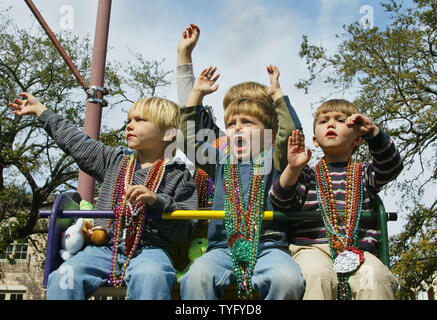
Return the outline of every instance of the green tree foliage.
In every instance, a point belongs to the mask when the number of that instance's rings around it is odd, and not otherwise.
[[[47,231],[45,222],[38,219],[40,208],[52,204],[47,200],[60,193],[74,190],[77,179],[78,169],[71,157],[66,156],[46,133],[36,119],[30,116],[18,117],[13,114],[8,104],[23,91],[30,92],[55,112],[61,114],[82,128],[85,114],[86,95],[67,66],[43,31],[33,32],[21,29],[9,19],[7,12],[0,12],[1,17],[0,32],[0,228],[0,252],[4,252],[9,243],[36,233],[43,233]],[[154,93],[157,87],[169,85],[165,77],[169,74],[161,69],[161,62],[150,62],[143,59],[140,54],[134,54],[136,60],[125,66],[118,62],[112,61],[107,62],[105,85],[109,91],[109,95],[104,97],[110,101],[110,108],[105,108],[103,112],[112,112],[114,106],[125,101],[135,101],[143,94]],[[56,35],[83,77],[88,81],[91,67],[92,48],[89,39],[80,39],[67,33]],[[125,143],[123,136],[124,128],[109,128],[104,127],[101,134],[101,140],[110,145],[121,145]],[[133,85],[134,92],[129,91],[127,85]],[[129,94],[135,98],[128,98]]]
[[[407,223],[403,232],[391,239],[391,249],[394,272],[401,281],[400,297],[406,297],[405,292],[431,282],[436,278],[437,264],[436,237],[436,208],[437,203],[435,191],[431,203],[424,203],[422,197],[427,189],[436,187],[437,170],[436,153],[437,123],[437,39],[437,2],[430,0],[414,0],[412,8],[404,8],[395,0],[387,0],[381,4],[391,22],[383,29],[376,27],[369,29],[364,28],[357,22],[343,27],[343,32],[336,37],[341,41],[334,54],[329,54],[325,47],[310,44],[306,35],[301,44],[300,57],[304,58],[309,72],[309,77],[298,82],[296,86],[308,93],[311,86],[316,82],[320,82],[331,87],[335,94],[349,92],[355,96],[354,102],[361,111],[372,119],[386,131],[396,142],[398,148],[404,158],[405,169],[408,173],[402,182],[395,185],[396,189],[401,192],[407,214]]]

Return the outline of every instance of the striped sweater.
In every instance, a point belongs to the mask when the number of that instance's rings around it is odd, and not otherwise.
[[[95,208],[99,210],[111,210],[111,198],[122,158],[127,154],[133,152],[124,149],[106,146],[102,142],[92,139],[81,130],[59,115],[55,114],[49,110],[45,110],[38,119],[42,123],[44,128],[62,150],[67,154],[73,157],[80,169],[101,182],[101,186]],[[166,163],[165,172],[161,183],[157,191],[157,200],[149,209],[150,214],[158,212],[170,212],[176,210],[180,210],[197,208],[197,194],[193,178],[184,163],[173,160]],[[188,241],[191,237],[197,224],[196,220],[156,220],[146,219],[145,227],[142,236],[142,244],[158,246],[168,251],[172,243]],[[133,184],[144,185],[150,168],[142,168],[138,162],[133,177]],[[95,219],[95,225],[108,227],[108,219]],[[110,240],[112,236],[112,230],[108,230]]]
[[[389,136],[381,128],[379,134],[372,138],[366,138],[373,160],[362,165],[362,180],[364,188],[362,211],[372,211],[372,197],[378,193],[384,185],[396,178],[403,169],[403,163],[399,153]],[[278,178],[275,182],[269,192],[269,198],[276,210],[285,211],[319,211],[316,189],[316,175],[314,170],[307,165],[302,171],[296,184],[289,188],[281,188]],[[289,240],[296,245],[306,245],[327,243],[326,229],[322,221],[318,222],[312,221],[302,221],[289,224]],[[338,211],[344,211],[345,205],[346,175],[347,161],[338,163],[328,163],[328,167],[331,174],[335,204]],[[376,229],[376,225],[370,224],[360,221],[358,228],[358,245],[361,249],[375,253],[379,233]]]

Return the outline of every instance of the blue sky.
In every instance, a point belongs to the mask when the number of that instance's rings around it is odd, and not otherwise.
[[[176,47],[182,31],[190,23],[196,23],[201,29],[201,37],[193,56],[195,74],[208,65],[217,66],[221,75],[219,91],[205,99],[206,103],[215,107],[218,124],[223,127],[223,115],[220,106],[226,90],[233,85],[242,81],[251,80],[267,84],[268,78],[265,68],[268,64],[277,64],[281,72],[281,84],[284,91],[289,96],[304,123],[311,123],[312,115],[309,111],[312,103],[318,102],[322,96],[329,92],[329,87],[315,88],[306,96],[293,85],[307,74],[304,62],[298,56],[301,41],[304,34],[308,36],[311,43],[323,45],[330,50],[335,50],[337,44],[336,33],[341,33],[343,25],[359,21],[363,15],[359,9],[364,6],[371,6],[374,11],[374,24],[381,27],[387,22],[379,2],[374,0],[313,0],[299,1],[275,0],[271,1],[249,0],[219,0],[215,1],[199,0],[162,0],[158,1],[144,0],[113,0],[110,26],[108,59],[123,61],[131,58],[128,49],[141,52],[146,59],[155,60],[165,59],[164,69],[174,71],[176,62]],[[80,36],[90,35],[93,40],[98,0],[75,0],[63,1],[34,0],[34,2],[54,32],[60,32],[63,15],[59,10],[66,5],[73,9],[73,28],[67,31]],[[0,0],[0,8],[13,4],[11,14],[21,26],[40,28],[24,1]],[[173,85],[157,94],[177,101],[173,74],[169,78]],[[117,126],[112,115],[108,113],[104,115],[104,124]]]
[[[303,124],[308,146],[311,145],[312,113],[318,101],[329,94],[332,89],[326,85],[312,88],[307,96],[293,85],[307,75],[305,63],[298,56],[302,36],[307,34],[311,43],[322,45],[331,52],[335,51],[338,41],[334,35],[342,32],[342,26],[358,21],[365,15],[359,11],[364,6],[370,6],[374,11],[373,21],[376,26],[383,27],[388,21],[383,9],[377,0],[305,0],[300,1],[282,0],[218,0],[214,1],[200,0],[113,0],[111,14],[108,59],[125,61],[132,58],[128,49],[142,53],[144,58],[150,60],[166,59],[163,67],[167,70],[174,70],[176,65],[176,46],[185,27],[191,23],[197,24],[201,30],[201,37],[193,55],[195,75],[199,73],[205,66],[217,66],[221,76],[219,81],[220,89],[214,94],[205,98],[204,102],[214,107],[219,126],[223,127],[222,100],[228,88],[242,81],[250,80],[268,84],[268,77],[265,67],[270,64],[278,65],[281,73],[280,81],[282,89],[290,98]],[[79,36],[90,35],[92,40],[94,36],[97,7],[98,0],[33,0],[54,33],[61,31],[62,7],[67,5],[73,11],[73,28],[67,31]],[[10,13],[19,26],[36,29],[40,27],[23,0],[0,0],[0,9],[13,5]],[[102,125],[120,127],[125,118],[120,111],[105,109]],[[167,78],[173,84],[156,94],[177,101],[174,72]],[[382,196],[389,211],[400,211],[392,196]],[[390,234],[398,232],[402,223],[401,219],[396,223],[390,223],[389,229]],[[351,94],[344,94],[344,98],[354,99]],[[402,0],[403,4],[411,1]]]

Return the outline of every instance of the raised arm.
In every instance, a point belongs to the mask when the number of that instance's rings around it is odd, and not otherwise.
[[[118,154],[123,150],[107,146],[102,143],[91,138],[69,121],[61,116],[54,113],[36,99],[33,95],[24,92],[19,95],[26,99],[14,99],[15,103],[8,103],[12,107],[15,114],[19,116],[28,115],[36,115],[46,131],[53,139],[58,146],[67,154],[73,157],[80,169],[100,181],[102,181],[107,169],[109,162]]]
[[[187,107],[181,108],[181,118],[180,129],[182,130],[184,138],[184,149],[187,156],[196,166],[203,169],[210,177],[214,177],[215,172],[216,156],[218,156],[215,149],[211,145],[217,138],[220,134],[220,130],[214,122],[210,113],[202,104],[203,98],[207,95],[217,91],[219,86],[215,83],[219,79],[219,74],[215,75],[216,68],[209,67],[201,72],[195,82],[189,98],[187,102]],[[198,137],[204,133],[208,133],[206,139]],[[208,129],[208,132],[202,132],[201,129]]]
[[[217,69],[216,67],[210,67],[205,69],[204,69],[196,79],[186,104],[187,106],[191,106],[198,105],[202,104],[204,97],[218,90],[219,86],[216,82],[221,74],[214,75]]]
[[[36,116],[38,119],[44,111],[49,109],[44,105],[36,98],[32,95],[26,92],[22,92],[18,94],[25,99],[21,99],[15,98],[14,101],[16,103],[9,103],[8,105],[12,107],[14,114],[20,116],[27,115],[31,115]]]
[[[288,148],[287,157],[288,163],[286,167],[282,173],[280,177],[280,184],[283,188],[287,188],[292,186],[296,184],[298,180],[300,174],[303,169],[308,163],[311,158],[312,154],[311,150],[305,147],[304,137],[302,132],[299,130],[294,130],[288,140]]]
[[[187,100],[190,93],[192,89],[195,79],[193,71],[192,58],[192,53],[198,41],[200,35],[200,31],[199,27],[191,23],[182,33],[182,35],[177,47],[177,60],[176,79],[178,99],[178,104],[182,106],[186,105]]]
[[[272,97],[274,103],[273,105],[278,116],[279,129],[276,135],[275,144],[275,148],[273,156],[274,168],[282,172],[287,165],[287,150],[288,140],[293,130],[297,129],[302,131],[302,126],[298,117],[287,96],[285,96],[280,86],[279,79],[280,74],[279,70],[276,66],[270,65],[266,67],[270,80],[270,86],[267,93]]]
[[[183,32],[177,48],[177,66],[188,64],[192,63],[192,53],[197,43],[200,36],[200,31],[199,27],[191,23]]]
[[[299,130],[294,130],[288,141],[288,151],[287,156],[288,162],[287,166],[279,178],[273,184],[269,192],[269,198],[273,205],[278,209],[299,210],[305,201],[308,188],[309,190],[309,185],[313,181],[313,171],[307,166],[312,154],[310,149],[305,147],[304,138],[302,132]]]
[[[358,136],[360,136],[368,143],[369,151],[373,158],[372,162],[365,164],[363,169],[365,179],[366,187],[375,193],[380,191],[383,186],[393,180],[399,175],[403,168],[403,162],[398,150],[391,139],[382,129],[377,126],[369,119],[365,116],[360,114],[353,114],[346,121],[346,125],[352,128]]]

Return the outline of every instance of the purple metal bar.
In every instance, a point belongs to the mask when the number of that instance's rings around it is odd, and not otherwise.
[[[46,287],[47,285],[48,277],[50,273],[58,268],[62,261],[59,256],[60,242],[60,235],[73,220],[71,219],[60,219],[59,214],[61,210],[66,209],[78,209],[78,204],[71,199],[65,195],[59,195],[56,199],[52,207],[50,214],[50,223],[48,228],[48,232],[49,236],[47,241],[46,254],[45,270],[44,275],[43,286]]]
[[[60,218],[108,218],[113,219],[114,217],[114,212],[110,210],[61,210],[61,208],[58,212],[57,217]],[[40,213],[40,217],[42,218],[46,218],[50,216],[51,215],[51,211],[47,210],[41,210]]]

